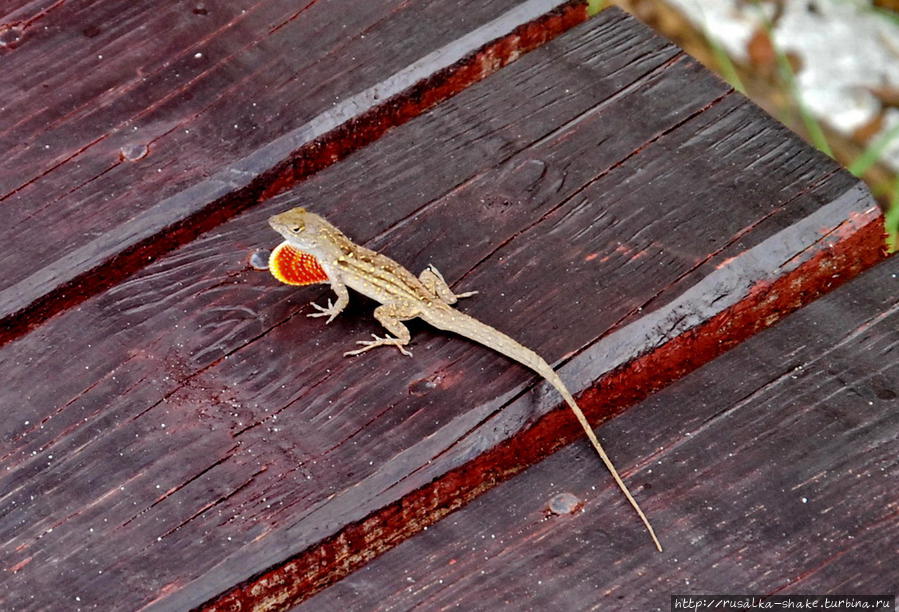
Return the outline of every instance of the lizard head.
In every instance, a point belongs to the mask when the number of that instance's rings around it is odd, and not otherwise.
[[[323,218],[307,211],[300,206],[270,217],[268,221],[271,227],[280,234],[293,246],[299,250],[318,254],[330,226]]]

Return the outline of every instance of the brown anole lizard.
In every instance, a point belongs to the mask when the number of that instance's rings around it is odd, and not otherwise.
[[[391,335],[356,342],[363,346],[344,355],[356,355],[380,346],[394,346],[405,355],[412,355],[405,347],[410,342],[410,332],[402,322],[418,317],[436,328],[458,334],[494,350],[532,369],[549,382],[562,396],[577,418],[592,444],[620,488],[647,528],[658,550],[662,549],[652,527],[605,452],[585,416],[557,374],[539,355],[497,330],[451,307],[460,298],[471,296],[477,292],[455,294],[435,267],[430,266],[417,277],[397,262],[379,253],[354,243],[325,219],[302,208],[295,208],[269,218],[270,226],[287,240],[271,252],[269,268],[276,278],[289,284],[302,285],[317,283],[329,283],[337,298],[336,304],[329,300],[326,308],[312,302],[317,312],[309,313],[310,317],[328,317],[326,323],[331,322],[347,305],[349,300],[348,287],[380,303],[373,315]]]

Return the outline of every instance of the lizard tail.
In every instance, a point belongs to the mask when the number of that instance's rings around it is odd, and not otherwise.
[[[549,382],[562,396],[571,409],[587,435],[592,445],[611,474],[616,483],[640,518],[648,531],[657,549],[662,552],[662,547],[649,521],[623,481],[599,441],[586,417],[563,382],[546,361],[533,351],[523,346],[505,334],[475,319],[457,311],[453,311],[450,317],[440,317],[421,315],[426,321],[438,328],[456,333],[478,343],[486,346],[533,370]]]
[[[560,379],[550,367],[544,362],[547,372],[541,372],[535,369],[551,383],[563,397],[586,433],[589,440],[611,474],[616,483],[640,518],[648,531],[658,551],[662,552],[662,547],[651,524],[623,481],[598,439],[588,420]]]

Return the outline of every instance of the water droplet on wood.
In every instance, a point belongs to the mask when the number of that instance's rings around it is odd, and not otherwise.
[[[0,47],[14,48],[19,44],[24,36],[24,28],[17,24],[5,24],[0,26]]]
[[[550,511],[557,515],[568,514],[574,514],[583,506],[583,502],[575,495],[566,492],[557,495],[550,499],[549,504]]]
[[[120,151],[120,156],[122,160],[132,162],[140,160],[148,155],[149,149],[147,145],[140,143],[124,145]]]
[[[268,269],[268,262],[271,251],[264,249],[257,249],[252,254],[250,258],[250,265],[253,269],[263,271]]]

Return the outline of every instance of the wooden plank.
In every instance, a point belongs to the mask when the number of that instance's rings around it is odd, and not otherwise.
[[[0,198],[4,213],[0,239],[7,246],[0,258],[5,287],[0,292],[0,341],[8,341],[64,309],[117,283],[155,258],[342,157],[586,18],[586,2],[554,0],[483,2],[373,2],[265,0],[249,5],[168,4],[162,7],[119,0],[100,5],[69,3],[43,11],[28,6],[8,17],[22,32],[16,44],[0,48],[4,63],[0,87],[7,95],[0,111]],[[34,10],[43,17],[29,20],[21,14]]]
[[[462,308],[531,345],[553,362],[566,360],[562,375],[575,392],[606,384],[607,389],[582,395],[584,409],[599,422],[880,258],[880,215],[857,181],[811,150],[673,47],[615,10],[577,28],[280,196],[148,266],[139,274],[0,349],[0,369],[8,383],[0,397],[11,408],[2,426],[4,513],[0,520],[0,541],[9,553],[7,592],[32,594],[48,607],[67,605],[75,597],[97,606],[191,608],[249,579],[225,601],[282,606],[298,601],[487,488],[578,437],[577,426],[528,372],[483,349],[415,325],[414,361],[387,351],[352,361],[341,356],[345,347],[372,330],[369,304],[358,298],[330,327],[303,316],[324,290],[296,291],[246,267],[252,247],[277,243],[264,217],[295,202],[311,204],[357,240],[382,249],[415,270],[433,261],[457,286],[485,291]],[[640,533],[627,513],[609,518]],[[708,215],[708,207],[732,204],[723,215]],[[48,371],[65,373],[48,385]],[[607,478],[596,463],[595,479]]]
[[[620,525],[628,509],[613,485],[596,487],[594,460],[585,444],[573,445],[500,486],[306,602],[297,610],[495,609],[521,605],[550,610],[605,609],[668,611],[672,594],[891,594],[899,583],[895,546],[899,536],[899,465],[895,451],[899,436],[899,351],[899,260],[895,257],[660,392],[603,427],[601,433],[626,468],[630,481],[645,486],[640,495],[659,529],[666,551],[658,555],[636,528]]]

